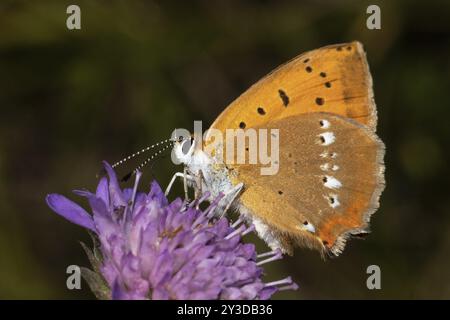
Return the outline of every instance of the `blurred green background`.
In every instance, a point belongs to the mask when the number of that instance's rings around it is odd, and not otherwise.
[[[299,249],[294,256],[272,264],[267,271],[267,280],[275,280],[291,275],[300,286],[299,291],[276,294],[276,298],[296,299],[317,298],[402,298],[450,298],[450,207],[449,186],[450,105],[449,101],[450,47],[450,2],[446,1],[206,1],[60,1],[15,1],[1,0],[0,5],[0,298],[91,299],[92,295],[84,282],[82,290],[69,291],[66,287],[66,267],[71,264],[90,265],[78,241],[90,242],[87,232],[55,215],[44,202],[46,193],[57,192],[69,195],[72,189],[88,187],[94,189],[101,160],[114,161],[142,147],[168,137],[175,127],[192,128],[194,120],[202,120],[209,125],[225,106],[252,84],[275,67],[302,52],[325,45],[358,39],[365,45],[374,81],[374,87],[379,116],[378,132],[386,144],[387,187],[381,198],[381,207],[372,220],[372,234],[364,241],[352,240],[340,258],[322,261],[318,253]],[[164,187],[176,169],[167,157],[145,171],[146,185],[154,176]],[[69,31],[66,27],[66,7],[71,4],[79,4],[82,14],[82,30]],[[366,8],[370,3],[381,6],[382,29],[370,31],[366,27]],[[366,267],[372,264],[380,265],[382,290],[369,291],[366,286]]]

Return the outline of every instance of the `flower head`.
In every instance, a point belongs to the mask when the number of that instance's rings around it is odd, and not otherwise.
[[[114,171],[106,162],[105,167],[109,178],[103,177],[99,183],[95,194],[84,190],[74,192],[87,198],[93,215],[87,213],[83,208],[62,195],[52,194],[47,196],[47,203],[55,212],[72,222],[86,228],[94,233],[100,242],[100,251],[96,248],[92,251],[84,246],[95,272],[83,268],[83,274],[98,298],[127,299],[267,299],[280,290],[297,288],[290,278],[266,284],[262,280],[263,271],[262,264],[282,258],[279,250],[257,255],[253,244],[242,243],[242,236],[252,231],[254,227],[248,227],[239,220],[232,224],[226,218],[214,219],[212,215],[219,199],[204,210],[197,209],[201,198],[188,205],[179,198],[169,203],[158,184],[153,181],[149,194],[138,192],[137,188],[141,175],[137,172],[134,188],[121,190]]]

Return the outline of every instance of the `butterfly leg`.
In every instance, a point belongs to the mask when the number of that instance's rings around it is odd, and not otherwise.
[[[186,166],[184,166],[183,175],[183,184],[185,197],[185,201],[188,202],[188,197],[189,199],[188,192],[187,181],[188,177],[187,170]]]
[[[199,170],[197,175],[195,176],[196,180],[195,189],[195,198],[197,199],[201,197],[202,195],[202,186],[204,181],[206,183],[202,170]]]
[[[187,189],[187,180],[195,181],[195,178],[185,172],[178,172],[174,174],[167,188],[166,187],[165,196],[167,196],[168,195],[172,187],[174,182],[175,182],[176,178],[182,178],[184,179],[185,189],[185,195],[186,199],[184,200],[188,200]]]

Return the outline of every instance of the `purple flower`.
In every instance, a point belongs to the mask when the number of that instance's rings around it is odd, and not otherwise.
[[[263,270],[261,265],[281,258],[281,252],[277,250],[257,255],[253,244],[242,243],[242,236],[253,231],[253,226],[247,227],[240,219],[232,224],[225,218],[216,219],[212,216],[219,198],[204,211],[197,208],[203,200],[199,199],[188,205],[179,198],[169,203],[158,184],[153,181],[149,194],[136,191],[142,173],[137,172],[134,189],[121,189],[113,169],[105,162],[105,168],[109,178],[103,177],[99,183],[95,194],[84,190],[74,192],[87,198],[93,214],[88,214],[83,208],[65,197],[57,194],[49,194],[46,199],[51,209],[68,220],[92,231],[101,244],[90,250],[83,244],[93,267],[93,271],[83,268],[83,275],[98,298],[105,299],[268,299],[278,290],[297,289],[290,277],[267,284],[262,281]]]

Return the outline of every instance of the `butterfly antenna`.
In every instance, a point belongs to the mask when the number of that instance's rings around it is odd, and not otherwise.
[[[115,168],[139,155],[157,147],[163,145],[167,143],[174,143],[174,139],[170,138],[159,142],[150,146],[144,148],[124,158],[117,162],[112,165],[112,168]],[[106,171],[103,167],[97,175],[97,178],[101,177],[105,175],[106,175]],[[132,172],[128,175],[131,175],[126,179],[128,180],[131,176]]]
[[[164,141],[169,141],[172,143],[167,145],[166,145],[158,151],[156,152],[150,157],[146,159],[141,163],[132,171],[125,175],[121,180],[122,182],[126,182],[127,181],[138,171],[139,171],[148,164],[151,163],[152,160],[155,159],[162,154],[162,152],[166,150],[170,147],[172,146],[174,141],[172,139],[169,139]]]
[[[172,144],[173,139],[167,139],[162,141],[147,147],[126,157],[121,160],[117,162],[112,165],[112,168],[114,168],[136,157],[137,156],[150,150],[166,143],[171,142]]]

